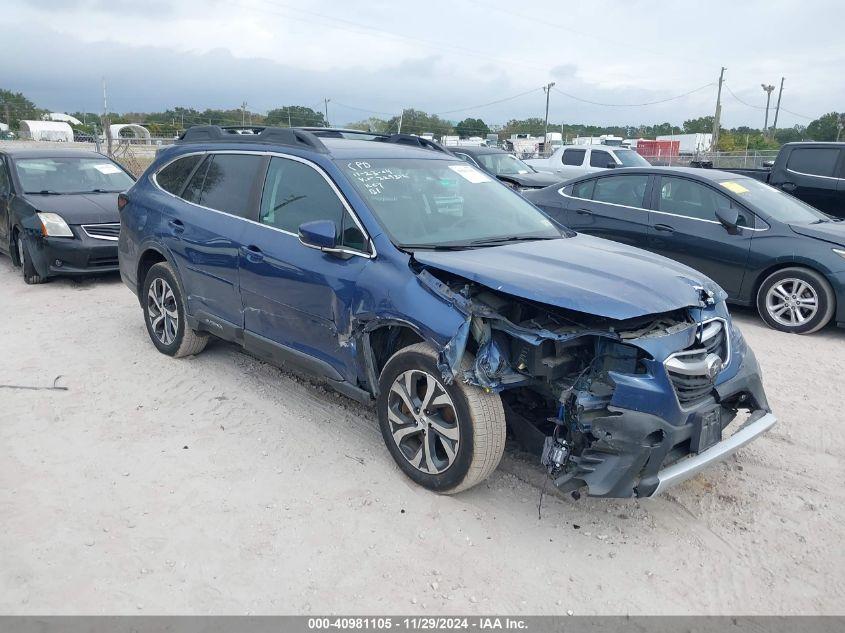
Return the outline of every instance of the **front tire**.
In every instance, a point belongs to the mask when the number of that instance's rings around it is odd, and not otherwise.
[[[20,264],[25,283],[29,285],[35,285],[45,283],[48,279],[39,275],[32,261],[30,254],[29,247],[23,236],[18,232],[15,237],[15,241],[17,250],[17,257]]]
[[[428,344],[420,343],[400,350],[389,359],[380,375],[377,407],[380,426],[385,444],[402,471],[418,484],[437,493],[454,494],[470,488],[486,479],[498,465],[504,451],[506,427],[504,410],[499,396],[456,380],[446,386],[437,367],[437,354]],[[463,369],[469,368],[469,360],[465,357]]]
[[[822,275],[810,269],[798,267],[791,267],[775,271],[763,281],[758,291],[756,300],[758,311],[763,319],[770,327],[785,332],[800,334],[810,334],[823,328],[832,318],[836,305],[835,295],[830,285]]]
[[[147,274],[143,285],[142,302],[145,322],[149,336],[158,350],[164,354],[177,358],[198,354],[204,349],[208,341],[208,334],[194,332],[187,324],[186,319],[187,314],[182,289],[174,272],[169,264],[162,262],[151,267]]]

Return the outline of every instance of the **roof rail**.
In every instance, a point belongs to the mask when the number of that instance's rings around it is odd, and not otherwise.
[[[300,127],[295,129],[306,131],[318,137],[329,138],[341,138],[373,141],[406,145],[437,151],[448,154],[452,154],[449,150],[434,141],[408,134],[388,134],[359,130],[339,128]]]
[[[257,143],[283,145],[294,147],[304,147],[322,153],[328,153],[328,149],[315,135],[304,129],[255,126],[229,126],[203,125],[190,127],[181,134],[177,143],[208,142]]]

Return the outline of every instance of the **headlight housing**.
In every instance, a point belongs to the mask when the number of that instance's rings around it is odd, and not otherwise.
[[[67,223],[61,216],[55,213],[43,212],[38,212],[37,214],[41,222],[42,228],[42,235],[52,237],[75,237]]]

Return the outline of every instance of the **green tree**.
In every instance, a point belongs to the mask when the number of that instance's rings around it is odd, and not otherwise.
[[[389,129],[389,125],[388,121],[375,117],[369,117],[371,118],[349,124],[348,128],[353,129],[382,134],[387,133]]]
[[[813,121],[807,126],[806,131],[808,137],[815,141],[835,141],[839,132],[838,126],[840,119],[840,114],[836,112],[830,112]]]
[[[489,128],[484,121],[478,118],[466,118],[458,123],[455,127],[455,133],[462,138],[465,138],[475,136],[484,136],[490,132]]]
[[[709,133],[713,131],[714,117],[712,116],[706,116],[684,121],[683,128],[684,133]]]
[[[280,127],[295,126],[328,127],[328,125],[323,113],[316,111],[309,107],[303,106],[292,105],[274,109],[269,111],[264,119],[264,123],[269,126],[282,126]]]
[[[807,137],[806,131],[806,127],[798,125],[791,128],[784,128],[775,130],[774,135],[776,140],[779,144],[783,144],[791,142],[802,141]]]
[[[423,111],[412,109],[405,109],[402,115],[401,122],[401,132],[404,134],[415,134],[432,133],[437,137],[453,133],[453,127],[451,123],[435,115],[430,115]],[[388,129],[392,132],[397,132],[399,128],[400,116],[394,116],[388,122]]]
[[[10,129],[19,130],[21,120],[38,120],[48,111],[38,107],[21,93],[17,93],[0,88],[0,120],[10,125]]]

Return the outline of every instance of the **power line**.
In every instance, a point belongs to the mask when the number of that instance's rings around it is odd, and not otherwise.
[[[675,100],[680,99],[700,91],[704,89],[715,85],[715,82],[711,82],[679,95],[663,99],[647,102],[631,104],[609,103],[599,102],[581,98],[575,95],[566,92],[558,88],[552,88],[557,92],[577,101],[594,105],[608,107],[640,107],[660,104]]]
[[[731,96],[740,103],[748,107],[760,110],[765,110],[765,106],[757,106],[749,103],[745,101],[735,94],[727,84],[725,81],[725,87]],[[811,121],[815,119],[815,118],[791,111],[781,106],[780,111]]]
[[[433,113],[437,115],[443,115],[458,112],[463,112],[481,108],[513,100],[520,97],[542,90],[542,88],[535,88],[512,96],[486,103],[477,105],[469,106],[465,108],[461,108]]]

